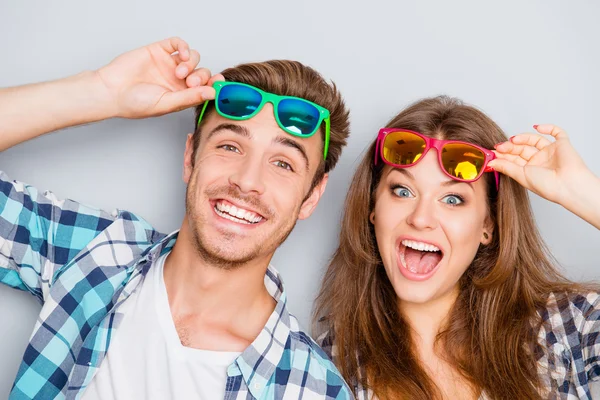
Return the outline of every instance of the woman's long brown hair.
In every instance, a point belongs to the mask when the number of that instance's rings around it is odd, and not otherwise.
[[[550,292],[558,295],[589,290],[583,286],[569,281],[558,270],[537,229],[526,189],[508,177],[500,176],[500,190],[496,192],[493,174],[487,173],[489,215],[494,223],[492,242],[479,248],[475,258],[460,281],[460,294],[449,315],[448,324],[437,336],[436,347],[438,353],[460,373],[477,393],[484,391],[491,399],[540,399],[542,387],[536,366],[541,350],[536,338],[542,323],[538,312],[545,307]],[[335,362],[347,381],[371,388],[379,399],[441,399],[441,394],[432,377],[426,372],[414,350],[410,327],[398,310],[398,299],[382,265],[369,215],[374,206],[374,197],[384,163],[374,166],[374,142],[359,165],[352,182],[346,200],[339,245],[325,275],[315,308],[315,325],[317,333],[329,330],[336,346]],[[432,137],[466,141],[490,149],[497,143],[508,140],[501,129],[482,112],[455,99],[443,96],[422,100],[412,105],[393,118],[386,126],[413,130]]]

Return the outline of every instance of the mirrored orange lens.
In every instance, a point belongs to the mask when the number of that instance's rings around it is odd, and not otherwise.
[[[425,149],[426,143],[421,137],[409,132],[398,131],[389,133],[385,138],[383,148],[382,157],[387,161],[393,164],[400,165],[409,165],[415,163],[422,155]]]
[[[485,159],[485,154],[480,150],[470,145],[457,143],[450,143],[443,146],[441,158],[443,166],[447,173],[457,178],[467,180],[473,180],[477,178],[483,167]]]

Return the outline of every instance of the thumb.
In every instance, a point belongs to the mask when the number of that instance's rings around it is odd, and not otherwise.
[[[159,101],[156,106],[156,112],[159,114],[164,114],[182,110],[194,106],[201,104],[208,100],[213,100],[215,97],[215,89],[208,86],[201,86],[199,87],[194,87],[172,92],[166,92]]]

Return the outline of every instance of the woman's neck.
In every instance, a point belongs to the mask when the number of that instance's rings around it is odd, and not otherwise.
[[[398,301],[399,310],[411,329],[411,338],[414,345],[414,353],[418,358],[421,365],[427,372],[430,377],[441,392],[444,398],[451,399],[457,398],[464,399],[477,399],[480,393],[460,374],[456,367],[443,355],[443,346],[436,347],[436,341],[438,334],[448,325],[450,313],[458,297],[459,291],[458,286],[443,296],[426,303],[411,303]]]
[[[454,289],[440,297],[424,303],[413,303],[399,300],[398,305],[399,311],[410,327],[414,335],[413,339],[416,345],[427,352],[427,349],[433,350],[438,333],[444,328],[451,310],[455,303],[459,293],[458,285]]]

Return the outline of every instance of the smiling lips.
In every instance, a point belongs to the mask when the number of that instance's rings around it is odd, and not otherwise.
[[[413,240],[402,240],[398,250],[398,254],[401,266],[402,267],[413,274],[424,276],[431,273],[437,266],[441,260],[443,255],[440,249],[433,245]]]
[[[219,200],[215,203],[214,210],[219,216],[234,222],[250,225],[256,224],[262,221],[264,217],[252,211],[237,207],[229,202],[225,200]]]

